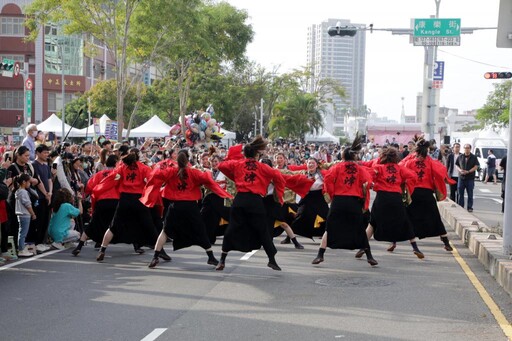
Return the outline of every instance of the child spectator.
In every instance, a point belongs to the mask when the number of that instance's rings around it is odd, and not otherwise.
[[[75,225],[74,217],[75,218],[83,212],[81,191],[77,192],[78,209],[72,205],[73,201],[73,197],[70,191],[64,188],[60,188],[56,193],[53,205],[54,212],[51,218],[48,231],[49,235],[53,240],[52,246],[57,249],[65,249],[63,243],[77,241],[80,237],[80,233],[74,229]]]
[[[33,209],[29,193],[27,189],[31,186],[30,181],[30,175],[23,173],[16,177],[14,182],[15,202],[15,213],[17,217],[19,225],[18,244],[18,257],[30,257],[34,255],[25,244],[25,239],[28,233],[31,220],[35,220],[36,216]]]

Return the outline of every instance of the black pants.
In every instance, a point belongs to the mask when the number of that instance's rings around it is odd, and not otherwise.
[[[452,177],[451,179],[455,181],[455,184],[450,184],[450,199],[455,202],[457,203],[458,201],[458,188],[457,190],[458,182],[458,177]]]
[[[29,230],[26,239],[27,242],[32,242],[36,244],[40,244],[44,242],[46,235],[49,223],[50,213],[50,207],[48,201],[44,198],[39,199],[37,206],[33,208],[36,215],[37,219],[31,221]]]

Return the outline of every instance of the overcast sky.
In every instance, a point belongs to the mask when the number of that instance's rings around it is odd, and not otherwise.
[[[247,51],[249,58],[270,70],[279,65],[281,73],[306,65],[307,28],[330,18],[347,19],[359,24],[374,24],[374,28],[410,28],[411,18],[427,18],[435,13],[435,0],[302,0],[227,0],[234,7],[247,10],[255,36]],[[379,115],[399,120],[404,96],[406,115],[415,115],[417,93],[422,91],[424,48],[410,45],[408,36],[393,35],[389,32],[377,32],[371,34],[367,31],[366,46],[365,102],[371,110]],[[493,88],[493,81],[484,79],[483,74],[488,71],[512,71],[512,49],[496,48],[496,30],[482,30],[461,36],[461,47],[439,47],[437,60],[445,62],[445,78],[440,97],[440,105],[459,109],[459,114],[463,111],[480,108]],[[460,18],[462,27],[497,27],[499,0],[442,0],[440,4],[440,18]]]

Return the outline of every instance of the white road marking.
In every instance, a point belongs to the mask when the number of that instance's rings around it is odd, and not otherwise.
[[[478,190],[484,193],[491,193],[491,190],[489,189],[481,188]]]
[[[0,271],[2,271],[19,265],[38,259],[45,257],[45,256],[54,254],[64,250],[55,250],[47,252],[46,252],[42,254],[27,258],[21,260],[15,261],[14,262],[0,267]]]
[[[503,202],[503,200],[502,199],[498,199],[492,198],[490,199],[500,204],[504,203]]]
[[[155,340],[168,329],[166,328],[156,328],[149,334],[140,341],[153,341]]]
[[[243,257],[242,256],[240,260],[247,260],[259,250],[254,250],[253,251],[246,253]]]

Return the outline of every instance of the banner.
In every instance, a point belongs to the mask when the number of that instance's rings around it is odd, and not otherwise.
[[[100,123],[98,118],[93,118],[94,134],[94,139],[95,139],[101,135],[100,127]]]
[[[105,133],[105,137],[109,140],[117,140],[117,135],[118,125],[117,121],[107,120],[106,123]]]

